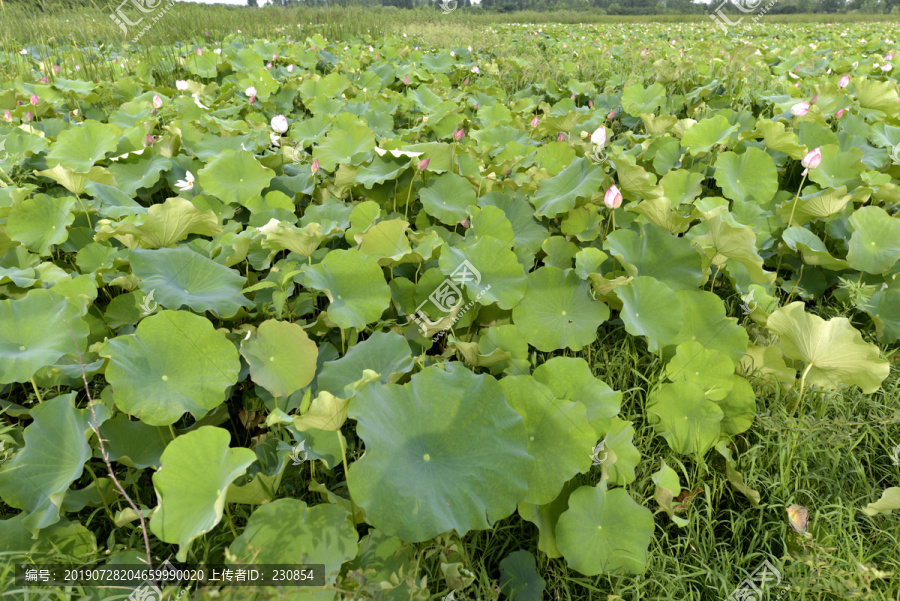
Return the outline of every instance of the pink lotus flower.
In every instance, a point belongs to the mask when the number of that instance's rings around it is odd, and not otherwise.
[[[159,95],[155,94],[154,95],[152,101],[153,106],[157,109],[161,108],[163,105],[163,101]]]
[[[455,130],[452,135],[453,139],[454,140],[458,142],[462,140],[464,138],[465,134],[465,133],[464,129],[460,128],[456,130]]]
[[[59,65],[53,65],[53,70],[55,73],[59,73],[61,69]]]
[[[806,115],[809,111],[810,105],[808,102],[800,102],[791,107],[790,112],[795,116],[802,116]]]
[[[810,169],[814,169],[818,167],[823,159],[820,151],[820,147],[817,147],[805,155],[801,160],[801,165],[806,168],[802,173],[802,175],[806,175]]]
[[[424,171],[428,166],[430,162],[430,158],[426,158],[418,163],[418,170],[420,171]]]
[[[843,88],[847,87],[850,81],[850,75],[848,74],[844,74],[846,75],[842,76],[838,83],[838,87],[842,89]]]
[[[45,76],[40,79],[41,83],[48,83],[49,79]]]
[[[39,99],[37,95],[36,94],[31,96],[30,100],[30,104],[33,106],[37,106],[39,103]]]
[[[80,71],[80,66],[76,64],[75,67],[75,71]]]
[[[271,126],[274,131],[278,133],[285,133],[288,128],[288,123],[286,117],[283,115],[277,115],[271,119]]]
[[[530,124],[532,127],[536,127],[539,123],[539,119],[538,116],[536,116],[531,120]]]
[[[623,201],[622,195],[617,186],[614,183],[606,192],[604,196],[604,203],[607,208],[612,209],[616,209],[620,207]]]
[[[12,120],[12,116],[9,110],[5,110],[4,113],[4,121],[9,122],[13,121]]]
[[[839,109],[835,114],[835,118],[837,119],[840,119],[843,115],[845,111],[845,109],[841,108],[843,109]]]
[[[885,60],[889,61],[894,59],[894,55],[893,53],[889,53],[885,56]]]
[[[313,162],[311,167],[311,171],[314,176],[319,170],[320,169],[318,157]]]

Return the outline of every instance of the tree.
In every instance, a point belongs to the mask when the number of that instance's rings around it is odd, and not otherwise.
[[[257,7],[258,5],[257,0],[248,0],[248,6],[253,7]]]

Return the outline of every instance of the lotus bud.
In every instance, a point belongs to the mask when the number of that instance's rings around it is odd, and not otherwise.
[[[838,83],[838,87],[842,89],[843,88],[847,87],[850,81],[850,77],[849,74],[845,74],[839,81]]]
[[[144,144],[145,146],[149,146],[153,144],[155,140],[154,139],[152,135],[148,134],[147,134],[144,139]]]
[[[61,69],[59,65],[53,65],[53,70],[55,73],[59,73]]]
[[[465,135],[465,130],[461,128],[454,131],[452,136],[454,141],[460,142],[464,137]]]
[[[808,102],[800,102],[791,107],[790,112],[795,116],[802,116],[806,115],[809,111],[810,106]]]
[[[273,66],[272,62],[269,62],[267,65],[267,69],[270,70],[274,67]]]
[[[292,64],[291,64],[287,67],[287,71],[290,73],[293,73],[294,69],[294,65]]]
[[[835,114],[835,118],[837,119],[840,119],[843,115],[845,111],[845,109],[841,108],[843,109],[839,109]]]
[[[155,94],[154,95],[152,101],[153,106],[157,109],[161,108],[163,105],[163,101],[159,95]]]
[[[26,122],[30,122],[32,121],[34,117],[32,112],[30,111],[25,114],[24,119]]]
[[[604,196],[604,203],[607,208],[612,209],[616,209],[620,207],[623,201],[623,198],[621,193],[614,183],[606,192]]]
[[[285,133],[288,128],[288,123],[286,117],[283,115],[276,115],[271,121],[271,126],[274,131],[278,133]]]
[[[37,106],[39,103],[39,99],[37,95],[36,94],[31,96],[30,100],[30,104],[33,106]]]
[[[822,158],[820,147],[816,147],[801,159],[801,165],[806,168],[804,175],[811,169],[815,169],[820,165]]]
[[[4,113],[4,121],[9,122],[13,121],[12,120],[12,116],[9,110],[5,110]]]
[[[560,132],[558,135],[557,140],[558,142],[562,142],[565,140],[565,136],[563,132]]]
[[[45,84],[49,82],[48,78],[45,76],[40,79],[41,83],[43,83]]]
[[[428,166],[430,162],[430,158],[426,158],[418,163],[418,170],[420,171],[424,171]]]
[[[531,120],[530,124],[532,127],[536,127],[539,123],[539,119],[538,116],[536,116]]]
[[[468,85],[469,83],[469,79],[467,76],[464,81],[464,85]]]
[[[410,81],[408,74],[404,79],[404,84],[409,85]]]
[[[318,157],[313,162],[311,167],[311,171],[314,176],[319,170],[320,169]]]
[[[176,82],[176,86],[177,90],[181,91],[185,91],[187,90],[189,85],[187,81],[183,80],[177,80]]]

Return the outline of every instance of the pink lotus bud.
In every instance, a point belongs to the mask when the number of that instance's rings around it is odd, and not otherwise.
[[[312,44],[312,50],[315,51],[316,51],[316,45],[314,44]]]
[[[293,73],[294,69],[294,65],[292,64],[290,64],[287,69],[287,70],[289,73]]]
[[[616,209],[620,207],[623,201],[623,198],[621,193],[614,183],[606,192],[604,196],[604,203],[607,208],[612,209]]]
[[[40,79],[41,83],[48,83],[49,79],[45,76]]]
[[[593,106],[593,101],[591,100],[589,100],[588,105],[591,109]]]
[[[461,225],[465,228],[469,228],[470,227],[470,223],[469,220],[464,220],[459,222],[459,225]]]
[[[426,158],[418,163],[418,170],[420,171],[424,171],[428,166],[430,162],[430,158]]]
[[[4,113],[4,121],[9,122],[13,121],[12,120],[12,116],[9,110],[5,110]]]
[[[476,112],[479,108],[479,104],[477,103],[476,104],[475,102],[474,109]]]
[[[849,74],[845,74],[839,81],[838,83],[838,87],[841,88],[846,88],[850,81],[850,77]]]
[[[820,147],[817,147],[811,151],[804,156],[801,160],[801,165],[808,170],[817,168],[820,164],[822,160],[822,156],[820,151]]]
[[[60,71],[61,70],[59,65],[53,65],[53,70],[55,73],[59,73]]]
[[[163,101],[160,96],[154,94],[152,101],[153,106],[157,109],[161,108],[163,105]]]
[[[539,119],[538,116],[535,116],[531,121],[530,123],[532,127],[536,127],[539,123]]]
[[[33,106],[37,106],[39,103],[39,99],[37,95],[36,94],[31,96],[30,100],[30,104]]]
[[[570,98],[570,99],[574,101],[576,99],[576,95],[574,94],[572,94]]]
[[[274,131],[278,133],[285,133],[288,128],[288,123],[286,117],[283,115],[278,115],[273,117],[271,121],[271,126]]]
[[[802,116],[806,115],[809,111],[810,106],[808,102],[800,102],[791,107],[790,112],[795,116]]]
[[[607,114],[607,119],[610,120],[614,119],[616,116],[617,112],[618,111],[614,110]]]
[[[563,142],[565,139],[564,133],[562,132],[561,131],[558,135],[557,140],[559,142]]]
[[[273,66],[272,62],[269,62],[267,65],[267,69],[270,70],[274,67]]]
[[[458,142],[462,140],[464,138],[465,134],[465,130],[461,128],[454,131],[452,136],[454,140]]]
[[[404,84],[409,85],[410,81],[408,74],[404,79]]]
[[[152,135],[148,134],[147,134],[144,139],[144,144],[145,146],[149,146],[153,144],[155,140],[154,139]]]
[[[818,94],[815,94],[811,99],[809,102],[814,105],[818,98]]]
[[[466,79],[464,81],[464,85],[468,85],[469,83],[469,79],[467,76]]]
[[[894,59],[894,55],[893,53],[889,53],[885,56],[885,60],[889,61]]]
[[[843,109],[839,109],[835,114],[835,118],[837,119],[840,119],[843,115],[845,111],[845,109],[841,108]]]
[[[75,67],[75,71],[80,71],[80,66],[76,64]]]
[[[319,170],[320,169],[318,157],[313,162],[312,166],[311,167],[311,173],[315,175]]]
[[[273,61],[277,60],[277,54],[275,53],[273,53],[272,58]]]
[[[34,117],[32,111],[31,113],[30,111],[25,114],[24,119],[27,123],[28,122],[32,121]]]

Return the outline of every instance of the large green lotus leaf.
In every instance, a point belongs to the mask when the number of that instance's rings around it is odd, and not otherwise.
[[[589,420],[598,437],[604,435],[610,427],[612,418],[619,413],[623,393],[614,390],[601,380],[595,377],[585,359],[573,357],[554,357],[536,367],[534,371],[534,379],[547,386],[556,398],[579,402],[585,406]]]
[[[837,317],[826,321],[819,317],[805,313],[803,302],[797,301],[775,311],[769,316],[767,324],[770,331],[779,336],[784,353],[788,359],[801,360],[806,363],[806,383],[817,385],[825,389],[837,389],[839,384],[858,385],[866,395],[877,391],[890,371],[890,364],[880,359],[878,346],[864,342],[859,331],[855,329],[847,318]]]
[[[635,336],[647,336],[649,351],[655,351],[660,347],[674,342],[684,322],[681,305],[677,295],[669,286],[652,277],[642,276],[633,279],[629,284],[615,288],[615,293],[624,304],[620,314],[627,332]]]
[[[645,569],[649,544],[654,530],[653,516],[650,510],[637,504],[623,487],[607,491],[604,483],[594,487],[584,486],[573,492],[569,498],[569,509],[560,516],[556,529],[559,548],[569,567],[588,576],[603,574],[639,574]]]
[[[898,114],[898,94],[895,81],[879,81],[861,77],[853,79],[853,87],[860,104],[862,108],[880,112],[892,117]]]
[[[621,100],[623,108],[627,114],[637,117],[646,114],[652,114],[664,104],[666,99],[666,90],[664,86],[658,82],[645,89],[641,84],[635,84],[624,88]]]
[[[167,199],[164,203],[152,205],[148,210],[141,223],[137,225],[131,221],[121,221],[117,223],[102,225],[98,230],[94,240],[103,241],[113,237],[130,249],[139,248],[151,249],[174,246],[178,242],[193,234],[204,236],[214,236],[222,232],[216,214],[211,210],[200,210],[191,201],[178,197]]]
[[[380,530],[411,542],[421,542],[452,529],[463,535],[473,529],[487,529],[496,521],[509,515],[527,492],[527,482],[534,468],[534,458],[527,453],[528,439],[522,417],[508,405],[501,385],[489,375],[476,375],[460,366],[447,373],[432,365],[415,375],[403,386],[374,383],[362,388],[351,402],[349,416],[358,421],[357,432],[365,444],[366,453],[349,467],[348,480],[351,497],[365,510],[368,521]]]
[[[411,165],[410,158],[402,156],[398,158],[388,155],[384,156],[375,156],[370,164],[360,167],[357,171],[355,182],[363,186],[368,189],[372,189],[373,186],[382,184],[390,180],[396,180]]]
[[[347,120],[340,124],[340,128],[329,132],[322,143],[313,149],[313,158],[319,160],[320,167],[324,170],[330,172],[334,171],[338,164],[358,166],[371,158],[376,145],[375,135],[370,128],[360,123],[351,122]]]
[[[749,146],[743,153],[726,152],[718,156],[715,165],[715,181],[722,189],[725,197],[734,200],[756,202],[762,204],[768,203],[778,190],[778,172],[773,158],[765,151]]]
[[[172,163],[170,159],[155,153],[145,153],[135,159],[127,161],[118,161],[111,164],[109,169],[115,178],[117,187],[130,197],[134,197],[140,188],[150,188],[156,184],[162,171],[166,171],[172,168]]]
[[[861,510],[871,517],[879,514],[890,514],[893,510],[900,509],[900,487],[890,487],[883,492],[881,498],[877,501],[869,504]]]
[[[96,162],[104,158],[106,154],[115,150],[118,144],[118,136],[114,127],[93,119],[88,119],[78,126],[69,128],[62,131],[47,156],[49,167],[60,166],[71,169],[76,173],[87,173]]]
[[[467,207],[476,203],[476,194],[470,182],[462,176],[452,173],[445,173],[430,178],[427,186],[419,191],[419,196],[425,211],[429,215],[446,224],[454,225],[468,218]]]
[[[505,244],[507,248],[512,248],[515,242],[515,233],[508,214],[500,208],[492,205],[481,207],[474,206],[470,208],[471,226],[465,233],[466,240],[478,241],[487,236],[499,240]]]
[[[257,198],[275,176],[275,172],[270,169],[263,167],[251,152],[243,151],[225,150],[212,159],[206,166],[198,172],[197,181],[204,191],[217,197],[228,204],[243,204],[251,199]]]
[[[238,351],[222,332],[216,330],[206,318],[184,311],[163,311],[141,321],[133,334],[116,337],[102,344],[97,354],[110,358],[104,375],[113,389],[113,398],[118,408],[150,425],[156,426],[173,424],[187,411],[198,419],[224,401],[229,387],[237,382],[240,369]]]
[[[205,257],[183,245],[173,249],[161,248],[153,250],[137,249],[129,252],[132,273],[139,279],[140,289],[146,294],[154,293],[154,300],[166,308],[176,310],[186,305],[196,312],[212,311],[225,319],[236,314],[242,306],[252,306],[251,301],[240,295],[246,279],[233,270]]]
[[[849,148],[843,151],[837,144],[828,144],[820,148],[822,160],[819,166],[809,171],[808,180],[817,183],[824,188],[831,188],[835,189],[845,186],[852,190],[861,183],[860,176],[866,169],[863,160],[864,156],[863,151],[858,148]]]
[[[283,498],[257,508],[250,517],[244,530],[230,545],[229,553],[237,562],[251,565],[266,564],[325,564],[325,586],[333,585],[343,563],[356,557],[358,536],[344,508],[333,504],[322,504],[310,507],[303,500]],[[318,592],[315,588],[303,587],[304,592]]]
[[[256,336],[241,341],[241,354],[249,364],[251,380],[267,389],[274,397],[284,398],[308,385],[315,375],[318,352],[317,346],[307,335],[304,329],[296,324],[274,320],[268,320],[259,325]]]
[[[609,308],[603,303],[592,298],[589,285],[583,281],[571,270],[564,272],[556,267],[544,266],[528,275],[528,285],[525,296],[513,310],[513,320],[527,342],[539,350],[547,352],[565,348],[577,351],[595,340],[597,328],[609,318]]]
[[[846,260],[834,258],[820,238],[810,230],[800,227],[794,226],[786,229],[782,234],[782,239],[791,249],[799,252],[805,264],[816,266],[821,266],[826,269],[838,271],[851,269]]]
[[[554,177],[542,180],[538,184],[537,191],[530,199],[536,210],[536,215],[540,217],[554,217],[574,209],[578,200],[589,198],[600,190],[607,177],[601,168],[594,165],[582,157],[574,159],[566,169]]]
[[[672,449],[678,453],[703,455],[716,444],[719,439],[721,428],[720,424],[724,418],[724,414],[719,405],[705,398],[703,389],[687,381],[679,381],[671,384],[664,384],[650,394],[647,406],[648,420],[654,427],[657,433],[665,438]]]
[[[124,414],[119,414],[102,425],[99,430],[105,441],[110,460],[118,462],[133,468],[141,469],[160,466],[160,457],[166,446],[174,438],[168,428],[150,426],[140,421],[134,421]]]
[[[406,232],[410,224],[404,220],[396,219],[383,221],[372,225],[363,233],[357,234],[357,247],[360,252],[376,259],[379,265],[386,266],[392,266],[402,262],[412,251]]]
[[[797,225],[801,226],[809,221],[816,219],[824,219],[841,211],[853,200],[853,194],[847,194],[847,187],[843,186],[837,189],[828,188],[787,202],[777,209],[777,213],[783,222],[789,225]]]
[[[708,151],[715,145],[726,144],[739,126],[730,124],[727,118],[722,115],[714,115],[713,117],[696,122],[685,131],[681,142],[682,146],[688,149],[691,155],[695,156]]]
[[[512,226],[515,236],[514,250],[522,263],[526,265],[533,263],[534,256],[548,235],[547,230],[534,217],[533,209],[520,192],[520,196],[504,195],[494,191],[478,198],[478,205],[482,207],[493,206],[502,210]],[[505,241],[506,238],[487,232],[482,232]],[[473,229],[476,223],[473,215]]]
[[[76,409],[72,406],[76,393],[69,393],[46,401],[30,409],[30,416],[34,421],[23,430],[25,446],[12,459],[0,465],[0,495],[7,505],[26,511],[27,515],[23,520],[24,527],[34,534],[39,530],[58,522],[65,494],[72,482],[81,477],[84,463],[91,457],[91,448],[87,442],[93,420],[90,408]],[[109,417],[109,410],[98,404],[95,408],[99,425]]]
[[[683,316],[683,324],[672,344],[679,344],[689,341],[695,341],[708,349],[715,349],[724,353],[735,363],[739,362],[746,351],[749,341],[747,330],[737,323],[737,319],[727,317],[725,304],[718,295],[707,291],[695,290],[683,290],[676,293],[681,304]]]
[[[724,417],[720,425],[722,432],[733,436],[741,433],[749,429],[753,422],[756,411],[756,394],[748,381],[738,376],[732,376],[733,384],[725,398],[715,401],[723,411]]]
[[[29,381],[39,369],[55,364],[64,354],[76,354],[85,350],[82,345],[89,333],[89,326],[82,318],[78,306],[59,295],[43,289],[29,291],[22,299],[0,300],[0,384]]]
[[[797,133],[793,130],[786,130],[785,123],[773,121],[766,118],[758,120],[755,130],[752,135],[742,134],[745,139],[750,137],[757,138],[762,137],[766,148],[775,151],[784,153],[796,160],[800,160],[808,151],[807,146],[800,144]]]
[[[355,249],[340,249],[329,252],[321,262],[306,269],[304,276],[304,287],[326,292],[330,302],[327,312],[328,317],[342,329],[355,328],[362,330],[369,324],[379,319],[390,303],[390,289],[378,264]]]
[[[724,399],[733,386],[735,365],[733,361],[725,354],[715,349],[707,349],[700,343],[693,341],[689,341],[678,345],[676,354],[666,367],[666,376],[671,382],[684,381],[689,382],[695,385],[703,391],[707,399],[718,401]]]
[[[854,229],[849,242],[847,261],[852,268],[874,274],[881,274],[890,270],[900,257],[900,218],[892,217],[882,208],[875,206],[866,206],[857,210],[851,215],[849,220]]]
[[[532,523],[537,527],[539,532],[538,549],[544,553],[550,558],[557,558],[562,557],[557,545],[555,530],[559,517],[568,507],[568,500],[571,493],[580,486],[574,478],[565,484],[561,493],[551,503],[539,506],[527,503],[519,503],[517,509],[519,516],[523,519]]]
[[[520,550],[512,553],[500,562],[500,589],[512,601],[541,601],[546,583],[537,570],[535,557],[529,551]]]
[[[76,216],[70,212],[77,199],[71,197],[55,198],[42,194],[37,194],[32,198],[24,200],[10,211],[6,221],[6,232],[10,239],[20,242],[30,250],[44,256],[49,254],[51,246],[61,244],[67,240],[69,235],[67,227],[73,223]]]
[[[699,286],[703,277],[702,258],[686,239],[675,236],[664,228],[651,224],[644,224],[640,233],[624,229],[611,232],[602,246],[618,259],[630,276],[650,276],[666,284],[673,290],[693,290]]]
[[[489,305],[496,302],[501,309],[511,309],[520,303],[525,294],[528,280],[523,267],[518,261],[514,252],[498,239],[490,236],[485,236],[474,242],[469,242],[462,246],[448,246],[442,250],[439,262],[440,270],[452,280],[464,285],[469,297],[484,305]],[[470,271],[469,266],[475,267],[476,272]],[[463,278],[463,267],[467,273]],[[467,260],[470,265],[464,265]]]
[[[565,482],[577,474],[586,472],[591,466],[590,452],[597,440],[597,435],[588,420],[585,408],[580,402],[556,399],[550,389],[529,375],[504,377],[500,382],[507,401],[523,418],[529,442],[528,451],[535,459],[535,467],[528,481],[528,492],[521,501],[538,505],[549,503],[559,494]]]
[[[602,469],[608,470],[609,484],[623,486],[634,481],[636,477],[635,470],[641,458],[640,452],[635,446],[633,440],[635,430],[631,422],[615,417],[610,422],[609,430],[604,433],[603,448],[609,451],[606,458],[601,461]]]
[[[150,521],[150,530],[162,541],[180,545],[176,557],[178,561],[185,561],[193,540],[214,528],[222,518],[228,488],[256,459],[256,454],[248,448],[228,448],[232,435],[225,429],[209,426],[202,426],[175,439],[167,446],[161,457],[162,466],[152,477],[159,504]]]
[[[891,343],[900,339],[900,289],[889,289],[879,291],[873,295],[866,305],[861,308],[871,315],[876,327],[877,335],[886,342]]]
[[[673,206],[677,206],[686,203],[692,203],[702,192],[702,183],[704,179],[703,174],[689,171],[685,169],[678,169],[667,172],[660,180],[660,185],[663,186],[665,197],[671,200]]]
[[[414,365],[409,344],[405,337],[395,332],[375,332],[366,340],[350,348],[344,357],[324,364],[317,380],[318,391],[328,391],[334,395],[341,395],[345,387],[359,380],[366,368],[380,374],[380,381],[385,384],[394,382],[403,374],[410,372]]]
[[[712,264],[719,268],[727,268],[727,261],[734,261],[745,267],[752,282],[759,283],[772,283],[775,279],[775,273],[765,271],[762,259],[758,252],[756,235],[752,228],[737,222],[724,206],[719,206],[712,210],[701,213],[705,218],[708,229],[707,234],[696,236],[692,242],[704,252]]]

